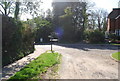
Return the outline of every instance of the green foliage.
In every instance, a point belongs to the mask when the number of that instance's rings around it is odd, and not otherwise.
[[[37,58],[29,64],[27,65],[13,76],[7,81],[11,81],[15,79],[22,79],[26,80],[38,75],[48,70],[47,69],[47,68],[59,63],[60,63],[60,59],[61,55],[58,53],[48,53],[46,52],[42,54]]]
[[[62,39],[62,40],[69,41],[73,39],[74,37],[74,27],[72,25],[72,15],[73,17],[71,10],[72,9],[68,7],[65,9],[65,13],[67,14],[60,16],[60,22],[61,26],[64,31],[64,33]]]
[[[24,30],[23,28],[22,33],[22,40],[23,44],[22,42],[23,47],[21,48],[24,50],[22,50],[24,54],[28,54],[34,51],[34,44],[33,46],[35,38],[34,32],[32,32],[32,30],[30,26],[28,25],[30,24],[27,24],[23,23]]]
[[[25,27],[21,21],[17,21],[12,18],[10,18],[6,16],[2,16],[2,38],[3,36],[2,41],[3,41],[2,44],[2,62],[3,66],[13,62],[23,57],[24,56],[25,56],[34,51],[34,44],[33,46],[34,40],[34,36],[29,27]]]
[[[113,59],[114,57],[115,59],[120,61],[120,52],[115,52],[117,53],[113,53],[112,55]]]
[[[75,8],[71,7],[68,7],[64,10],[65,14],[61,16],[60,17],[60,24],[62,28],[63,30],[64,28],[64,32],[62,40],[70,42],[78,42],[83,40],[84,36],[84,30],[87,22],[87,18],[86,11],[85,7],[81,6],[76,6]]]
[[[72,14],[72,10],[71,7],[67,7],[64,11],[66,14],[67,15],[71,15]]]
[[[101,43],[105,41],[104,35],[105,34],[97,30],[92,30],[94,31],[85,31],[85,39],[89,41],[91,43]]]
[[[110,33],[109,36],[109,38],[111,41],[120,40],[120,36],[118,36],[114,33]]]
[[[49,42],[48,34],[49,36],[52,31],[53,31],[52,24],[51,22],[45,19],[40,19],[42,18],[38,17],[34,19],[35,22],[37,26],[36,29],[36,33],[35,42],[38,43],[40,42],[40,38],[43,38],[43,42]]]

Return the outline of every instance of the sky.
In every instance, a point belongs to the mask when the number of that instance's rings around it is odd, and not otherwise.
[[[118,4],[119,0],[87,0],[90,2],[95,2],[96,7],[101,8],[107,9],[109,13],[110,12],[111,12],[113,8],[118,8]],[[42,0],[44,4],[44,8],[50,8],[51,6],[51,4],[52,0]]]
[[[110,13],[111,12],[113,8],[118,8],[118,4],[119,0],[90,0],[94,2],[95,2],[96,6],[96,7],[100,8],[104,8],[105,9]]]
[[[118,4],[119,0],[87,0],[90,2],[94,2],[95,3],[95,7],[98,8],[102,8],[108,11],[109,14],[111,12],[113,8],[118,8]],[[45,12],[47,9],[52,9],[51,2],[52,4],[52,0],[42,0],[43,4],[41,6],[41,10],[42,8]],[[23,16],[22,15],[22,20],[26,19],[25,18],[25,16]],[[28,15],[26,15],[26,17],[32,18]]]

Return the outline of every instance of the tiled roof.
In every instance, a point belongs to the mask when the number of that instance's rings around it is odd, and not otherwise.
[[[108,15],[108,18],[114,19],[120,15],[120,8],[114,8],[112,12]]]
[[[119,14],[115,19],[118,19],[120,16]]]

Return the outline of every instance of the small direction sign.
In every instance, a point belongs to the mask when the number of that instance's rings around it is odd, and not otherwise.
[[[57,42],[59,40],[57,39],[50,39],[51,42]]]
[[[55,37],[51,35],[47,36],[50,38],[51,46],[51,51],[53,52],[52,48],[52,44],[55,42],[58,42],[58,38],[53,38]]]

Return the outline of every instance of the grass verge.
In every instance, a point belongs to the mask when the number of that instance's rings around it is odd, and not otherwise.
[[[113,58],[119,61],[120,61],[120,52],[115,52],[117,53],[113,53],[112,56]]]
[[[120,45],[120,44],[113,43],[112,45]]]
[[[34,60],[29,64],[27,65],[13,76],[7,81],[12,81],[16,79],[19,80],[23,79],[21,80],[24,81],[28,81],[28,79],[32,79],[31,78],[40,74],[46,72],[49,67],[53,67],[52,66],[60,63],[60,60],[61,54],[60,54],[56,52],[52,53],[48,52],[50,53],[46,52],[42,54],[40,56]]]

